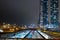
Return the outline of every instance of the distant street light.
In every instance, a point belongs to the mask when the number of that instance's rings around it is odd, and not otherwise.
[[[4,31],[0,29],[0,32],[2,32]]]
[[[2,23],[5,24],[5,22]]]

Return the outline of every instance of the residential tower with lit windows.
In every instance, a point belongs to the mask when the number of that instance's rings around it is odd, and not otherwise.
[[[59,12],[60,8],[60,4],[59,6],[60,2],[60,0],[40,0],[40,4],[39,17],[39,23],[40,25],[49,27],[52,26],[50,27],[54,26],[52,27],[58,27],[60,22],[60,15],[59,17],[60,13],[60,10]]]

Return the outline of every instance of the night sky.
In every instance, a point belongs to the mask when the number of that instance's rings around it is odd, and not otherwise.
[[[39,14],[39,0],[0,0],[0,22],[4,22],[14,24],[15,23],[20,25],[23,24],[27,24],[25,25],[32,24],[36,24],[38,22]]]

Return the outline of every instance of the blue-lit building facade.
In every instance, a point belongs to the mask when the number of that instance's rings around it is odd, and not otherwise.
[[[40,17],[39,15],[40,19],[39,17],[40,21],[40,24],[44,25],[42,24],[46,25],[48,22],[47,17],[48,19],[48,14],[47,9],[48,11],[47,4],[48,0],[40,0]]]
[[[39,17],[40,21],[40,25],[46,26],[47,25],[52,25],[54,27],[58,27],[59,25],[59,4],[58,6],[59,0],[40,0],[40,16]],[[50,3],[49,4],[49,2],[50,2]],[[42,21],[42,22],[41,23],[41,21]]]
[[[58,9],[58,0],[52,0],[50,1],[51,3],[50,7],[51,5],[51,24],[55,25],[59,25],[58,19],[59,20],[58,14],[59,16],[58,12],[59,14]]]

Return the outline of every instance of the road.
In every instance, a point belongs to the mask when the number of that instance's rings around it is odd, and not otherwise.
[[[38,38],[43,39],[43,37],[35,30],[31,31],[30,34],[25,38]]]
[[[11,34],[10,38],[23,38],[31,31],[29,30],[23,30],[25,31],[21,31],[14,34],[16,35],[12,36]]]
[[[12,33],[6,35],[5,34],[6,38],[27,38],[40,39],[50,39],[51,37],[44,33],[39,30],[24,30],[14,33],[10,34]],[[4,35],[2,35],[2,39],[4,36]]]
[[[26,30],[22,31],[15,33],[14,37],[11,33],[11,36],[8,38],[32,38],[36,39],[34,38],[39,39],[44,39],[38,32],[37,30]]]

